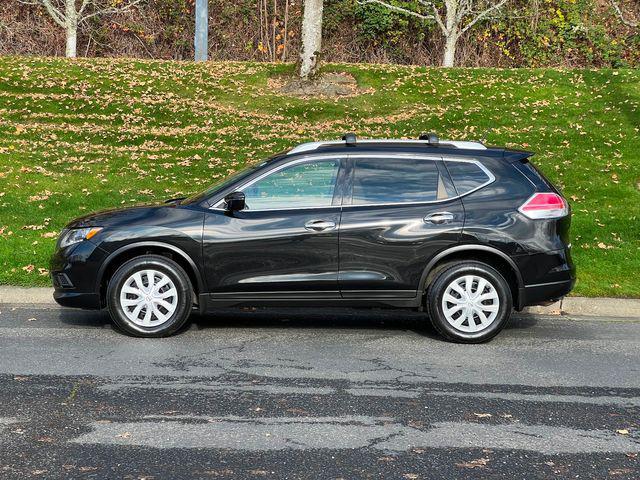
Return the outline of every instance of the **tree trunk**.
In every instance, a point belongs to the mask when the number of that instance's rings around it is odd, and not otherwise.
[[[453,33],[446,37],[445,48],[442,65],[444,67],[453,67],[455,64],[455,58],[457,46],[458,36],[454,33]]]
[[[304,0],[304,10],[302,30],[302,43],[300,57],[300,63],[299,76],[304,79],[311,77],[316,74],[319,64],[318,57],[321,50],[322,30],[323,0]]]
[[[77,58],[77,25],[69,25],[66,29],[66,58]]]
[[[65,5],[66,36],[66,58],[75,58],[77,55],[77,38],[78,22],[77,13],[75,5],[75,0],[66,0]]]
[[[195,61],[207,61],[208,57],[208,0],[196,0],[195,19]]]

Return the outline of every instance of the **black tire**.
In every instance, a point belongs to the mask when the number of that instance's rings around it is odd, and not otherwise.
[[[193,302],[192,286],[188,276],[182,267],[169,258],[157,255],[143,255],[129,260],[119,267],[109,281],[107,292],[107,305],[112,321],[123,332],[136,337],[165,337],[173,334],[185,325],[192,310]],[[175,310],[167,320],[158,325],[150,327],[138,325],[128,318],[124,311],[120,301],[121,291],[127,280],[136,273],[145,270],[155,270],[168,276],[175,286],[177,293],[177,305]]]
[[[460,343],[481,343],[489,340],[497,335],[507,324],[511,315],[513,304],[512,294],[507,282],[501,273],[492,267],[484,263],[475,261],[462,261],[450,264],[438,271],[429,286],[426,295],[426,309],[434,328],[444,337],[448,340]],[[456,279],[466,275],[473,275],[485,279],[492,285],[496,292],[499,300],[498,312],[494,320],[485,328],[477,332],[465,332],[455,327],[446,320],[442,305],[442,300],[448,286]]]

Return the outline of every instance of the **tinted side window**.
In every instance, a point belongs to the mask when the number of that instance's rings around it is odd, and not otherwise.
[[[546,177],[532,164],[528,160],[523,162],[517,162],[513,165],[526,176],[537,188],[547,188],[556,189]]]
[[[459,195],[462,195],[487,183],[491,178],[478,165],[474,163],[455,161],[446,161],[445,163]]]
[[[303,163],[289,166],[270,174],[243,189],[245,194],[247,207],[253,210],[260,210],[307,207],[322,207],[331,206],[333,198],[340,161],[339,159]]]
[[[446,190],[440,177],[437,166],[434,161],[430,160],[399,158],[395,159],[384,158],[376,159],[363,159],[357,158],[355,162],[355,167],[352,198],[353,205],[424,202],[447,198]]]

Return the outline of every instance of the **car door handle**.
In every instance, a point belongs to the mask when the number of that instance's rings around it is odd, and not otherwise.
[[[438,212],[429,215],[424,218],[424,222],[435,224],[444,224],[449,223],[454,220],[454,214],[447,212]]]
[[[306,223],[304,228],[307,230],[319,232],[329,230],[335,229],[336,226],[335,222],[322,220],[314,220]]]

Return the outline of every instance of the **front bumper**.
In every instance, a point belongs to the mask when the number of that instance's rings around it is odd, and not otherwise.
[[[96,293],[85,293],[61,290],[55,290],[53,294],[53,299],[60,305],[66,307],[95,310],[101,308],[100,296]]]
[[[98,281],[98,272],[108,253],[90,241],[86,240],[66,248],[56,250],[51,260],[50,269],[54,292],[53,296],[55,301],[62,306],[87,309],[101,309],[101,302]]]

